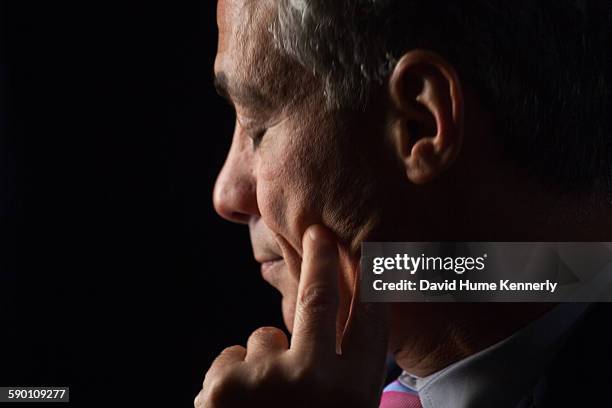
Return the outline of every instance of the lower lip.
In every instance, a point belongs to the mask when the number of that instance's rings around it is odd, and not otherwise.
[[[261,264],[261,273],[265,279],[275,268],[283,263],[283,259],[279,259],[277,260],[265,262]]]

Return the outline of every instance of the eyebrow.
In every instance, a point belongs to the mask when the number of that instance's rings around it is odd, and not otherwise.
[[[242,83],[232,85],[227,75],[223,72],[218,72],[214,78],[214,86],[218,94],[229,102],[235,102],[241,105],[255,108],[266,109],[270,109],[273,107],[272,98],[271,98],[256,87]]]
[[[228,91],[229,86],[227,78],[224,73],[218,73],[220,74],[215,74],[214,79],[214,86],[216,91],[218,95],[227,100],[231,102],[231,98]]]

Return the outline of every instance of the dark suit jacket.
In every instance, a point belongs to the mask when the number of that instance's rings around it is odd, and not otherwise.
[[[522,401],[517,408],[549,408],[572,407],[598,408],[612,407],[612,303],[601,303],[591,305],[582,319],[578,322],[561,350],[557,355],[545,374],[530,393]]]

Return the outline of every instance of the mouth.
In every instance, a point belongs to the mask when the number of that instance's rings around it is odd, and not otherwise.
[[[272,269],[279,265],[283,262],[283,258],[280,257],[272,259],[266,260],[260,262],[261,266],[261,274],[265,274]]]
[[[280,290],[279,286],[282,280],[281,279],[282,267],[285,262],[281,257],[272,259],[261,261],[261,277],[267,282],[274,287]]]
[[[285,269],[285,261],[281,256],[273,258],[259,261],[261,265],[261,276],[269,285],[277,290],[282,297],[281,308],[284,322],[289,331],[292,332],[293,322],[293,311],[295,307],[295,296],[292,296],[291,287],[287,272]]]

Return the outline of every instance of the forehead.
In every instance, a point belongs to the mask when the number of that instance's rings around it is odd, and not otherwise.
[[[217,4],[217,23],[219,32],[218,53],[221,54],[231,49],[231,42],[236,36],[236,31],[240,24],[242,14],[248,11],[246,2],[244,0],[240,1],[232,0],[219,0]]]
[[[311,75],[295,62],[282,54],[274,45],[274,40],[271,28],[276,18],[276,0],[219,0],[217,7],[217,20],[219,31],[218,47],[215,62],[215,75],[222,74],[232,87],[246,86],[257,89],[263,94],[279,99],[287,100],[294,98],[305,91],[304,86],[297,87],[296,84],[313,84],[312,78],[305,82],[305,78]]]

